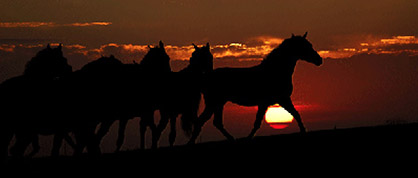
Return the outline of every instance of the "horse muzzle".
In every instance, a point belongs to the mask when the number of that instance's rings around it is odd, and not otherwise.
[[[315,60],[314,64],[317,66],[319,66],[323,64],[323,60],[320,56],[319,60]]]

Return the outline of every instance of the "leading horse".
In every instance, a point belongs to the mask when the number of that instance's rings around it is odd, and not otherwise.
[[[318,53],[314,50],[311,43],[306,38],[307,32],[302,36],[296,36],[292,34],[291,38],[286,39],[265,58],[259,65],[248,68],[219,68],[207,74],[202,91],[204,96],[206,106],[195,125],[189,144],[193,144],[199,135],[203,126],[211,117],[214,113],[213,125],[229,140],[234,140],[234,137],[227,132],[223,125],[223,108],[226,102],[230,101],[239,105],[248,106],[258,106],[258,109],[254,126],[247,138],[252,138],[260,127],[267,108],[271,105],[278,104],[288,111],[295,118],[302,133],[306,132],[299,113],[295,108],[290,97],[293,91],[292,78],[296,64],[299,59],[312,63],[318,66],[322,64],[322,59]]]

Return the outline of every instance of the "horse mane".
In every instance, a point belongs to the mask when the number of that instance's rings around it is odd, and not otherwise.
[[[292,38],[287,38],[289,39],[285,39],[279,46],[274,49],[261,61],[261,65],[265,65],[270,64],[279,59],[277,59],[279,55],[283,53],[286,49],[289,42]]]
[[[24,73],[22,73],[26,76],[36,77],[49,78],[61,77],[62,76],[72,72],[72,67],[67,63],[67,59],[63,56],[61,43],[57,48],[53,49],[49,45],[44,49],[38,52],[31,60],[26,63]]]
[[[292,37],[290,38],[285,39],[279,46],[271,51],[263,60],[260,65],[265,66],[275,66],[280,65],[284,67],[290,64],[295,64],[297,60],[302,59],[300,58],[302,57],[295,55],[299,53],[298,49],[301,48],[306,48],[307,45],[311,45],[309,46],[312,47],[311,43],[306,40],[307,31],[303,36],[296,36],[292,34]],[[317,53],[315,57],[320,57]],[[309,61],[308,62],[314,63],[316,62]],[[321,61],[319,65],[323,63]],[[291,68],[287,68],[288,71]]]

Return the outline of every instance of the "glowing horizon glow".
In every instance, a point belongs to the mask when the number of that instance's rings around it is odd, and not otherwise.
[[[270,126],[271,127],[275,129],[283,129],[287,127],[293,120],[294,119],[292,115],[282,107],[280,105],[276,104],[271,106],[267,109],[265,116],[265,120]]]

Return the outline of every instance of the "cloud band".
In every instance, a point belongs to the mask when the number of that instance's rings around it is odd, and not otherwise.
[[[112,22],[80,22],[65,24],[59,24],[52,22],[0,22],[0,28],[28,28],[47,27],[79,27],[98,26],[108,26],[112,24]]]

